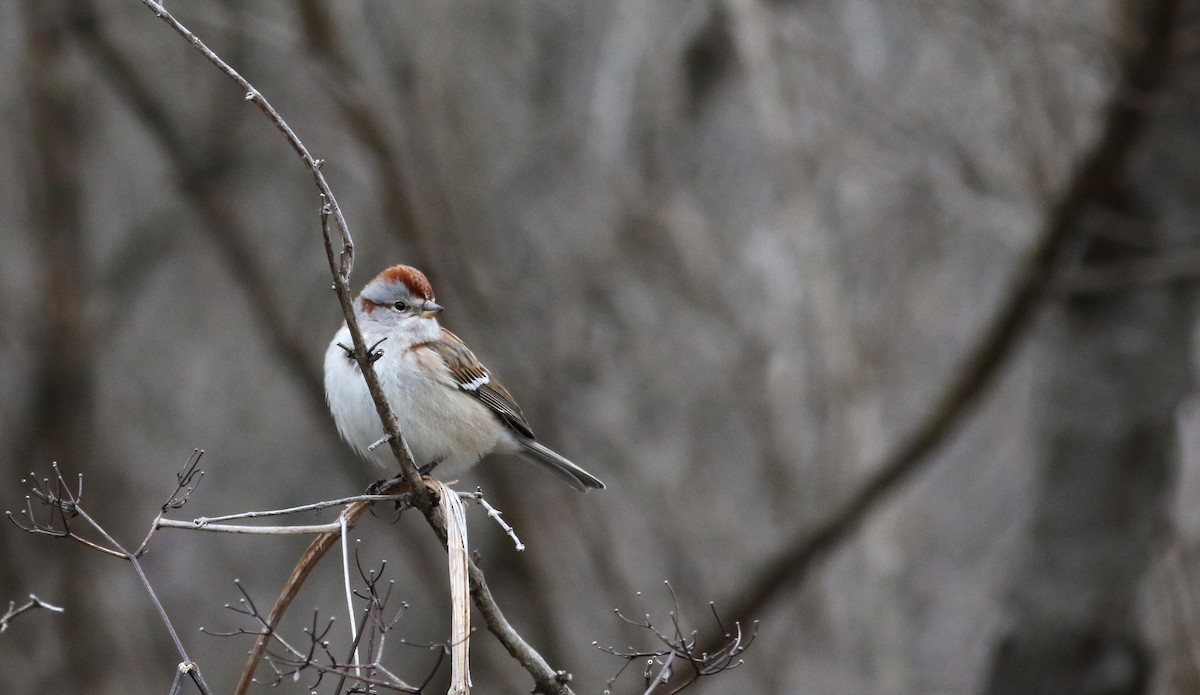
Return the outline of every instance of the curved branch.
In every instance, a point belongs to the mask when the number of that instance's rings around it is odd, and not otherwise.
[[[1066,245],[1078,232],[1088,206],[1118,186],[1135,144],[1145,129],[1156,98],[1162,93],[1172,66],[1172,47],[1178,1],[1169,0],[1156,4],[1151,15],[1144,20],[1141,39],[1122,65],[1121,76],[1104,115],[1102,131],[1077,168],[1066,189],[1047,214],[1036,246],[1007,299],[966,361],[919,425],[848,498],[842,501],[822,522],[799,531],[778,553],[764,561],[736,595],[732,617],[743,622],[760,612],[785,591],[800,584],[814,564],[844,542],[884,500],[917,472],[962,424],[1004,366],[1051,293]]]
[[[349,129],[374,161],[380,180],[378,188],[392,231],[400,238],[416,246],[412,265],[423,268],[433,264],[435,255],[432,250],[435,241],[427,224],[420,219],[412,184],[401,165],[403,159],[400,146],[393,144],[396,138],[388,131],[381,106],[363,81],[359,70],[355,69],[352,59],[342,47],[343,43],[337,29],[335,18],[324,0],[301,0],[298,5],[301,22],[301,34],[309,51],[320,63],[329,95]]]
[[[241,289],[258,325],[262,328],[281,367],[301,384],[310,407],[318,417],[318,422],[332,424],[326,414],[322,377],[303,348],[302,343],[284,320],[285,313],[269,290],[268,274],[247,241],[251,236],[249,230],[217,189],[213,167],[197,158],[183,133],[172,125],[172,119],[133,65],[113,44],[101,29],[92,4],[86,1],[76,8],[75,34],[84,48],[101,68],[97,74],[108,81],[136,118],[143,123],[171,166],[184,198],[206,223],[203,227],[210,234],[234,281]]]

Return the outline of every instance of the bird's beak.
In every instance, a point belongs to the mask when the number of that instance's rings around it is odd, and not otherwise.
[[[431,300],[426,300],[420,313],[420,316],[424,318],[432,318],[443,311],[443,307]]]

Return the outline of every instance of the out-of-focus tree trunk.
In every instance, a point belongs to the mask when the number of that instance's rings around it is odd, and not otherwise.
[[[1168,180],[1179,172],[1162,142],[1180,142],[1183,119],[1174,118],[1183,101],[1168,82],[1160,101],[1152,86],[1133,80],[1125,89],[1143,99],[1142,108],[1157,107],[1143,132],[1125,133],[1139,138],[1131,156],[1104,174],[1105,180],[1075,214],[1082,270],[1077,277],[1094,280],[1076,287],[1048,316],[1041,356],[1036,437],[1044,458],[1039,494],[1029,523],[1027,548],[1012,575],[1008,603],[1013,622],[994,652],[987,692],[992,695],[1133,694],[1146,692],[1153,661],[1139,628],[1136,608],[1139,588],[1167,519],[1163,500],[1173,465],[1176,409],[1190,386],[1190,328],[1193,316],[1187,292],[1169,283],[1147,286],[1138,274],[1183,244],[1196,244],[1194,220],[1171,213],[1188,207]],[[1165,52],[1164,70],[1178,58],[1172,51],[1177,2],[1163,0],[1133,4],[1146,21],[1139,50]]]
[[[1164,513],[1160,503],[1172,453],[1173,414],[1188,380],[1188,314],[1184,300],[1151,289],[1135,294],[1071,301],[1050,318],[1056,324],[1046,347],[1041,411],[1046,460],[1040,495],[1031,524],[1029,550],[1014,575],[1011,600],[1015,623],[996,653],[989,692],[994,695],[1050,693],[1143,693],[1148,669],[1142,640],[1135,628],[1134,600]]]
[[[51,461],[61,462],[69,470],[81,470],[97,460],[93,380],[95,348],[89,321],[89,271],[82,222],[81,120],[85,118],[68,50],[67,36],[72,15],[69,1],[34,0],[26,3],[28,72],[26,88],[32,119],[32,147],[37,156],[30,164],[29,194],[36,248],[40,253],[41,313],[31,331],[36,340],[30,401],[22,434],[14,444],[14,463],[44,476]],[[75,557],[65,562],[60,554],[49,549],[34,573],[16,586],[31,587],[61,602],[65,610],[60,619],[47,621],[34,641],[54,640],[71,668],[46,672],[53,680],[37,683],[44,691],[100,693],[106,662],[103,652],[95,647],[104,600],[83,577],[93,576],[85,567],[105,561],[97,555],[74,553]],[[58,585],[45,586],[47,578],[58,579]]]

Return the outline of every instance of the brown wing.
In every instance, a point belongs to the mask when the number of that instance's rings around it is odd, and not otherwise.
[[[520,408],[506,388],[494,379],[461,339],[443,327],[441,340],[425,344],[444,360],[458,388],[475,397],[488,407],[504,422],[518,433],[531,439],[534,435]]]

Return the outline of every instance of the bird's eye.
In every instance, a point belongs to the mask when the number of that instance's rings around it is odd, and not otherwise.
[[[402,312],[408,309],[408,305],[405,301],[401,300],[397,301],[393,304],[394,309]]]

